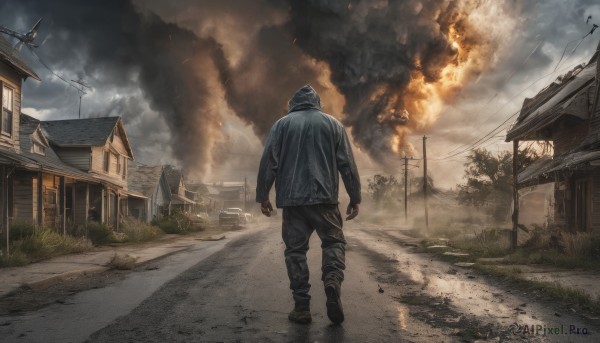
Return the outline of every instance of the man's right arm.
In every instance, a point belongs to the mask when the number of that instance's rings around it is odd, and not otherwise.
[[[257,180],[256,197],[256,202],[263,204],[269,200],[269,194],[272,186],[275,180],[279,161],[279,149],[278,138],[279,132],[278,127],[278,123],[275,123],[271,129],[265,145],[264,151],[260,163]]]

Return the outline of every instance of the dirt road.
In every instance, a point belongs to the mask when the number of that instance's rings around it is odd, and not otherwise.
[[[116,292],[133,275],[137,275],[136,287],[144,287],[144,271],[132,272],[130,276],[121,276],[104,287],[103,297],[86,298],[87,304],[79,301],[88,290],[68,299],[69,306],[59,307],[52,312],[42,309],[25,315],[0,318],[0,338],[18,342],[38,341],[41,332],[28,319],[39,315],[52,316],[56,322],[74,308],[87,308],[89,312],[110,311],[111,306],[100,306],[113,303],[119,313],[108,324],[83,330],[70,341],[80,341],[88,337],[91,342],[385,342],[399,341],[406,342],[518,341],[561,342],[598,341],[598,327],[578,315],[556,309],[552,303],[535,302],[531,296],[466,269],[438,261],[410,246],[400,231],[352,223],[345,228],[348,242],[346,280],[343,287],[343,298],[346,320],[342,326],[332,326],[326,316],[324,294],[320,280],[320,253],[318,237],[313,237],[308,257],[311,270],[313,324],[299,325],[287,321],[287,314],[293,305],[284,264],[279,225],[275,222],[249,229],[247,233],[229,241],[221,247],[216,245],[198,262],[163,284],[130,308],[116,304],[122,299],[111,298],[111,292]],[[167,271],[178,261],[174,255],[172,260],[165,260],[152,272]],[[201,249],[187,253],[202,254]],[[517,324],[522,331],[515,334]],[[103,313],[97,313],[98,317],[104,318]]]

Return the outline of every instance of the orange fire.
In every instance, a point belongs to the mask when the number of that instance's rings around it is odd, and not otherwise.
[[[451,103],[472,77],[480,73],[491,63],[492,53],[488,43],[476,30],[472,29],[472,24],[463,19],[458,18],[456,22],[448,25],[444,34],[453,52],[447,57],[445,66],[436,71],[432,81],[431,70],[428,71],[429,81],[421,68],[420,58],[417,56],[414,63],[415,67],[408,85],[400,92],[390,97],[383,113],[378,116],[379,122],[389,124],[394,128],[395,134],[391,139],[390,146],[395,153],[411,156],[415,154],[414,148],[406,140],[407,136],[414,132],[423,132],[437,120],[445,105]],[[378,98],[390,90],[385,85],[372,94],[372,99]],[[398,120],[398,113],[407,112],[406,121]]]

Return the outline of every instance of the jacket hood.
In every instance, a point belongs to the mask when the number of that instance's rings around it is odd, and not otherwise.
[[[314,109],[321,110],[320,98],[317,92],[309,85],[305,85],[296,92],[289,101],[288,104],[289,112],[299,111],[309,109]]]

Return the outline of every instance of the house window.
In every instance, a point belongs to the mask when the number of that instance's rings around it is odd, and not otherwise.
[[[116,167],[117,174],[121,174],[121,156],[117,155],[115,155],[116,159],[117,166]]]
[[[110,153],[110,172],[119,174],[120,172],[118,171],[119,165],[119,155],[112,153]]]
[[[128,161],[126,157],[124,155],[123,158],[123,163],[122,174],[123,178],[126,178],[127,174]]]
[[[34,142],[33,143],[33,148],[32,146],[33,153],[41,155],[45,155],[45,147],[38,143]]]
[[[5,86],[4,85],[2,96],[2,118],[1,129],[2,133],[9,134],[7,135],[12,135],[13,106],[13,90]]]
[[[105,151],[104,154],[104,171],[108,173],[109,172],[110,160],[110,153],[109,151]]]

